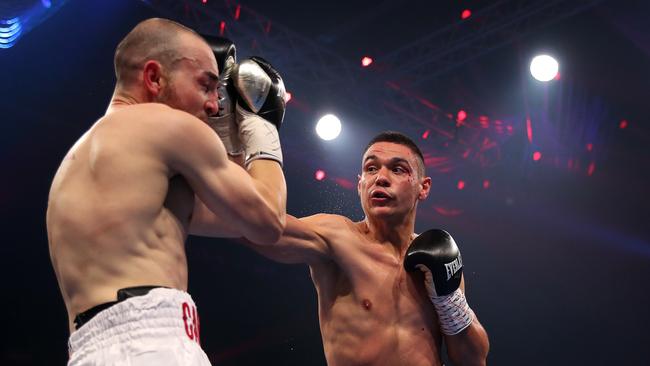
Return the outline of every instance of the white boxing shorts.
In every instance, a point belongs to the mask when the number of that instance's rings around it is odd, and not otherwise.
[[[174,289],[162,288],[155,288],[145,295],[132,297],[116,304],[100,312],[77,330],[72,333],[69,340],[70,357],[68,366],[100,366],[104,365],[125,366],[155,365],[160,366],[185,365],[198,366],[211,365],[200,345],[200,328],[199,319],[195,304],[188,293]]]

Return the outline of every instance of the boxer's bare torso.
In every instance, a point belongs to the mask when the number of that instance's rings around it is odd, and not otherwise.
[[[159,104],[143,104],[115,109],[102,118],[76,142],[65,157],[54,178],[49,197],[47,221],[51,258],[67,308],[69,319],[74,319],[75,315],[101,303],[115,300],[117,289],[133,286],[158,285],[184,290],[187,286],[187,268],[184,245],[194,204],[194,193],[184,178],[171,169],[155,151],[157,143],[148,138],[155,133],[156,118],[165,118],[162,114],[181,113]]]
[[[402,261],[410,239],[405,237],[404,245],[399,248],[387,242],[382,243],[373,238],[365,222],[353,222],[343,216],[320,214],[300,219],[288,218],[284,236],[278,244],[268,248],[252,246],[255,250],[272,259],[287,263],[307,262],[318,294],[320,326],[326,358],[329,366],[354,365],[440,365],[440,351],[442,338],[434,308],[428,298],[421,273],[406,273]]]
[[[309,265],[312,279],[318,294],[319,320],[325,355],[329,366],[371,365],[376,366],[412,366],[441,365],[441,353],[443,336],[450,361],[460,365],[483,365],[487,351],[487,336],[476,319],[464,334],[448,336],[442,334],[437,313],[426,288],[424,276],[421,271],[405,272],[403,262],[408,248],[415,237],[414,230],[417,202],[427,198],[432,180],[424,175],[422,159],[407,141],[396,139],[395,133],[388,132],[378,136],[388,139],[371,143],[366,149],[357,188],[365,218],[359,223],[339,215],[319,214],[299,219],[288,215],[285,229],[279,242],[271,247],[250,246],[272,260],[285,263],[305,263]],[[464,284],[461,276],[460,290],[464,292]]]
[[[310,265],[312,277],[319,295],[319,315],[325,353],[329,366],[344,365],[439,365],[439,350],[442,338],[438,328],[437,317],[423,285],[421,273],[413,274],[406,273],[403,267],[403,258],[406,247],[398,249],[387,243],[378,243],[370,237],[365,222],[354,223],[343,217],[326,215],[320,217],[318,226],[322,228],[321,234],[327,239],[334,254],[330,261]]]

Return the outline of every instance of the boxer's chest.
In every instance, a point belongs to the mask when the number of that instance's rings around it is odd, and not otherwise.
[[[355,302],[363,309],[372,313],[376,316],[385,317],[397,322],[414,320],[431,319],[433,308],[427,297],[423,275],[419,272],[410,273],[405,271],[401,259],[396,255],[378,248],[370,247],[357,253],[356,264],[349,266],[346,276]]]

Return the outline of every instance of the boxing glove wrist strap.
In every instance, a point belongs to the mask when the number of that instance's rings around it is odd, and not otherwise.
[[[438,315],[441,331],[447,335],[454,335],[459,333],[468,327],[474,319],[474,313],[469,306],[463,293],[460,288],[450,294],[445,296],[432,297],[431,299]]]
[[[236,108],[239,115],[239,134],[245,153],[245,165],[247,166],[253,161],[257,159],[263,159],[276,160],[282,167],[283,159],[278,130],[274,125],[263,118],[255,114],[245,111],[238,104]]]

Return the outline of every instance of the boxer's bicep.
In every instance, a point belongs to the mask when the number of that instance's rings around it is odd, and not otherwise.
[[[238,233],[255,243],[266,244],[277,241],[283,227],[281,220],[256,189],[251,177],[243,168],[228,160],[224,147],[216,134],[206,125],[191,119],[188,124],[181,121],[156,131],[161,137],[161,152],[172,171],[181,174],[188,182],[198,197],[213,214],[228,221],[234,232]]]
[[[286,225],[282,235],[277,243],[269,246],[262,246],[251,244],[247,244],[253,249],[264,256],[278,262],[290,264],[300,263],[311,264],[328,260],[332,257],[330,247],[326,238],[320,231],[321,227],[320,225],[324,215],[317,215],[300,219],[287,215],[286,218]]]

